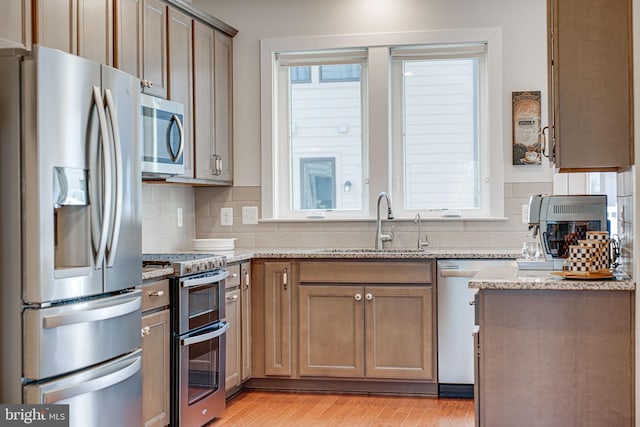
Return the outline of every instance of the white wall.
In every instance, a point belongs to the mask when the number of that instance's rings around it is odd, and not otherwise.
[[[551,170],[546,163],[542,166],[511,166],[511,91],[542,90],[542,124],[546,123],[547,88],[546,49],[546,0],[321,0],[193,0],[195,5],[237,28],[239,32],[234,41],[234,182],[236,186],[260,186],[260,82],[259,41],[264,38],[357,34],[490,27],[501,27],[503,42],[503,137],[505,182],[551,182]]]

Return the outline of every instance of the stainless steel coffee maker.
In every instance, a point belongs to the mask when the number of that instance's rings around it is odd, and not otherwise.
[[[541,263],[539,268],[547,268],[557,270],[561,270],[569,251],[569,246],[578,244],[578,240],[586,239],[586,231],[608,231],[607,212],[607,195],[551,195],[539,194],[531,196],[529,203],[528,225],[533,238],[539,237],[542,251],[546,263]]]

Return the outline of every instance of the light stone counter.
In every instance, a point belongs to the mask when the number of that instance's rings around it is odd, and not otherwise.
[[[553,275],[550,271],[536,270],[520,270],[516,267],[484,267],[469,282],[469,287],[474,289],[489,290],[608,290],[635,291],[635,283],[627,276],[621,274],[611,279],[598,280],[584,279],[568,279]]]
[[[412,248],[393,248],[382,250],[377,250],[370,248],[340,248],[322,249],[308,248],[300,249],[292,248],[286,249],[236,249],[233,255],[227,255],[227,262],[232,263],[252,259],[267,258],[280,259],[293,258],[316,259],[336,258],[349,259],[468,259],[517,259],[520,255],[520,250],[516,249],[461,249],[457,248],[445,249],[434,249],[426,248],[420,251]]]
[[[142,281],[150,279],[159,278],[173,274],[173,267],[144,267],[142,273]]]

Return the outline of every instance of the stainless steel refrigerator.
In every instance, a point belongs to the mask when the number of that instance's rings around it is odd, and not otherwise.
[[[0,357],[0,403],[23,403],[70,404],[70,426],[139,426],[141,422],[140,292],[134,288],[141,283],[141,188],[138,115],[139,109],[139,80],[118,70],[52,49],[35,45],[29,57],[0,57],[0,199],[2,206],[0,218],[0,331],[2,338]]]

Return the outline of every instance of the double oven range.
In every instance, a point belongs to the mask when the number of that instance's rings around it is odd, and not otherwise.
[[[171,265],[175,271],[171,280],[171,329],[172,333],[171,366],[171,382],[172,426],[195,427],[204,425],[220,414],[225,409],[225,369],[226,333],[229,326],[225,320],[225,304],[224,300],[225,280],[228,274],[224,269],[226,262],[226,257],[204,254],[144,254],[143,265]]]

